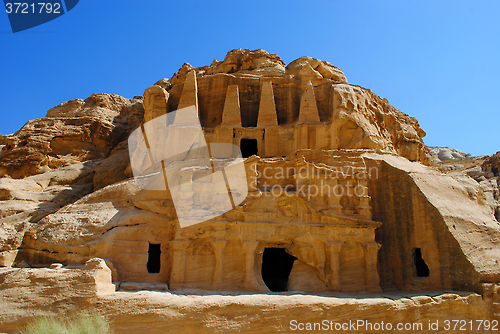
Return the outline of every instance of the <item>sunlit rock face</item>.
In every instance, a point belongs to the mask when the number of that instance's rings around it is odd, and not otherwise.
[[[265,292],[285,291],[322,292],[373,292],[398,289],[416,291],[450,289],[483,292],[485,284],[500,282],[500,252],[496,245],[500,230],[483,192],[472,193],[464,184],[429,167],[435,161],[421,139],[425,134],[416,120],[390,106],[388,102],[367,89],[349,84],[341,70],[325,61],[303,56],[287,65],[276,55],[260,50],[239,50],[230,51],[225,59],[197,69],[186,63],[169,79],[163,79],[145,90],[144,95],[131,100],[107,94],[94,95],[86,100],[72,100],[49,110],[46,118],[31,121],[15,134],[1,138],[0,179],[2,222],[0,265],[82,264],[95,256],[106,260],[115,282],[161,284],[172,291],[183,289]],[[223,143],[236,148],[232,163],[217,155],[214,145]],[[185,145],[190,141],[184,157],[176,161],[164,160]],[[234,183],[236,172],[244,175],[243,182]],[[143,186],[153,178],[154,186]]]

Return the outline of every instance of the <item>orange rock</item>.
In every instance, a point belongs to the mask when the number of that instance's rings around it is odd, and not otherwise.
[[[17,329],[15,322],[45,307],[53,295],[27,282],[34,279],[53,284],[73,296],[78,294],[75,282],[85,282],[81,292],[89,301],[76,299],[79,309],[98,309],[114,317],[118,330],[127,326],[122,324],[160,318],[162,324],[142,328],[148,331],[201,332],[232,329],[227,314],[242,314],[250,308],[281,319],[284,313],[303,322],[312,321],[312,310],[320,308],[339,314],[358,314],[360,319],[395,321],[419,321],[424,314],[431,321],[447,319],[448,314],[464,319],[497,319],[500,250],[497,244],[500,228],[488,203],[495,195],[464,174],[445,175],[430,166],[434,161],[422,139],[426,135],[416,120],[390,106],[388,101],[359,86],[350,85],[341,70],[324,61],[304,56],[286,66],[278,56],[264,51],[231,50],[222,62],[215,61],[209,66],[195,68],[186,63],[170,80],[165,79],[146,89],[143,98],[129,100],[115,95],[99,94],[84,100],[72,100],[49,110],[46,118],[30,121],[14,135],[0,137],[0,225],[0,266],[85,265],[82,269],[53,266],[58,269],[7,268],[0,270],[2,309],[24,309],[17,315],[0,313],[5,329]],[[266,294],[266,303],[254,296],[181,296],[174,293],[158,296],[151,293],[114,292],[111,278],[126,291],[137,289],[234,291]],[[218,143],[232,144],[240,148],[243,159],[207,158],[207,145]],[[270,325],[258,318],[236,328],[256,332],[267,331]],[[192,220],[213,211],[218,213],[202,223],[180,224],[181,219],[192,213]],[[325,296],[274,296],[274,291],[321,293]],[[209,312],[205,319],[217,319],[223,312],[225,320],[198,324],[200,310]],[[163,161],[162,151],[185,155],[178,161]],[[493,156],[483,166],[497,175],[497,164]],[[246,176],[234,187],[237,162]],[[411,290],[413,296],[397,291],[390,300],[381,290]],[[21,289],[31,302],[27,307],[18,297]],[[142,185],[149,180],[161,180],[150,190]],[[137,166],[145,166],[139,178],[131,178]],[[171,176],[179,183],[177,188],[163,181]],[[72,302],[63,298],[57,304],[68,308]],[[165,307],[148,307],[154,295],[154,302]],[[451,295],[444,290],[469,291]],[[215,210],[230,202],[226,211]],[[135,313],[133,321],[122,314]],[[178,152],[185,145],[190,153]],[[430,296],[425,290],[441,291]],[[135,152],[133,147],[142,147],[144,152]],[[352,294],[338,298],[337,292]],[[374,293],[369,298],[359,292]],[[283,331],[283,324],[272,327]],[[192,306],[194,300],[204,307]]]

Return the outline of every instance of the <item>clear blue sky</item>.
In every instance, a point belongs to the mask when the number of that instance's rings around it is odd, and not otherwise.
[[[172,76],[185,61],[197,66],[209,65],[213,59],[223,59],[227,51],[237,48],[262,49],[277,54],[287,63],[305,55],[328,61],[343,70],[349,82],[371,89],[398,109],[418,119],[426,133],[425,144],[432,146],[450,146],[475,155],[492,154],[500,150],[498,131],[500,123],[499,97],[500,61],[500,1],[401,1],[348,0],[340,1],[233,1],[224,2],[204,1],[112,1],[80,0],[79,4],[66,15],[33,29],[12,34],[5,11],[0,13],[0,91],[2,119],[0,123],[0,134],[14,133],[30,119],[44,117],[48,109],[72,98],[85,98],[94,93],[112,93],[132,98],[160,79]]]

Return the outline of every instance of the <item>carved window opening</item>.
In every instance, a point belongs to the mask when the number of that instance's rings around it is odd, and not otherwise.
[[[266,248],[263,253],[262,266],[262,279],[271,292],[278,292],[287,291],[288,279],[294,262],[296,258],[286,252],[284,248]]]
[[[430,272],[428,267],[423,258],[422,259],[421,248],[416,248],[415,247],[413,257],[414,255],[414,262],[416,270],[417,277],[428,277]]]
[[[161,244],[153,244],[149,243],[148,258],[147,267],[148,273],[152,273],[153,274],[158,273],[160,272],[161,260]]]
[[[252,139],[242,138],[240,142],[240,147],[242,155],[243,158],[247,158],[252,156],[253,155],[258,155],[258,146],[257,139]]]

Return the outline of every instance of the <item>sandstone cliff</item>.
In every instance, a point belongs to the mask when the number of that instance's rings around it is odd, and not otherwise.
[[[500,153],[498,152],[491,156],[474,157],[470,156],[454,158],[446,161],[437,165],[440,171],[448,174],[460,182],[463,183],[469,193],[473,195],[479,192],[480,196],[484,195],[487,202],[493,211],[497,221],[500,221],[500,174],[499,169]],[[479,183],[481,189],[476,189]]]
[[[223,61],[214,60],[210,66],[195,68],[186,63],[169,79],[163,79],[145,90],[142,98],[126,99],[115,95],[95,94],[85,100],[71,100],[49,110],[45,118],[33,120],[13,135],[0,137],[0,267],[1,294],[5,312],[0,312],[0,330],[13,331],[28,317],[47,307],[47,315],[61,315],[77,309],[103,312],[122,332],[195,332],[238,330],[249,333],[287,331],[289,318],[314,321],[314,309],[341,322],[354,313],[361,319],[395,321],[444,320],[449,318],[498,320],[497,293],[500,276],[500,260],[498,210],[498,154],[464,171],[456,167],[447,175],[433,167],[433,157],[421,139],[426,135],[416,120],[397,110],[368,89],[349,84],[341,70],[327,62],[304,56],[287,65],[277,56],[264,51],[231,50]],[[207,143],[231,143],[243,149],[244,143],[253,142],[243,163],[248,181],[248,196],[231,210],[203,223],[186,227],[180,226],[170,189],[145,191],[133,177],[128,138],[133,131],[143,131],[146,124],[190,105],[197,111]],[[275,296],[265,278],[264,254],[275,247],[291,260],[285,283],[288,296]],[[212,198],[208,185],[192,177],[181,195],[191,204],[200,198]],[[263,295],[187,296],[172,291],[185,289],[259,292]],[[363,189],[363,194],[318,194],[306,189],[319,185],[329,188],[341,187]],[[285,193],[273,194],[273,186],[287,189]],[[129,292],[133,290],[170,290],[166,292]],[[149,268],[156,248],[156,269]],[[158,143],[166,148],[179,143]],[[32,302],[17,298],[24,293]],[[57,305],[48,306],[56,296]],[[68,298],[57,295],[63,290]],[[278,170],[288,171],[279,177]]]
[[[354,85],[349,85],[342,71],[329,63],[308,57],[302,57],[286,66],[280,58],[262,50],[252,51],[239,49],[229,52],[222,62],[214,61],[211,66],[195,68],[186,63],[169,81],[164,80],[156,84],[167,89],[167,111],[177,110],[184,82],[188,72],[195,70],[198,87],[198,100],[202,127],[209,129],[221,124],[227,87],[233,85],[238,86],[242,127],[257,127],[262,85],[264,81],[272,81],[272,93],[274,98],[277,122],[283,128],[294,126],[301,121],[299,117],[301,102],[306,85],[310,82],[313,88],[312,96],[315,100],[318,120],[331,125],[331,140],[323,149],[340,149],[357,148],[380,149],[403,156],[412,161],[419,161],[425,164],[432,164],[431,154],[420,138],[426,136],[416,120],[390,106],[387,100],[379,97],[370,90]]]

